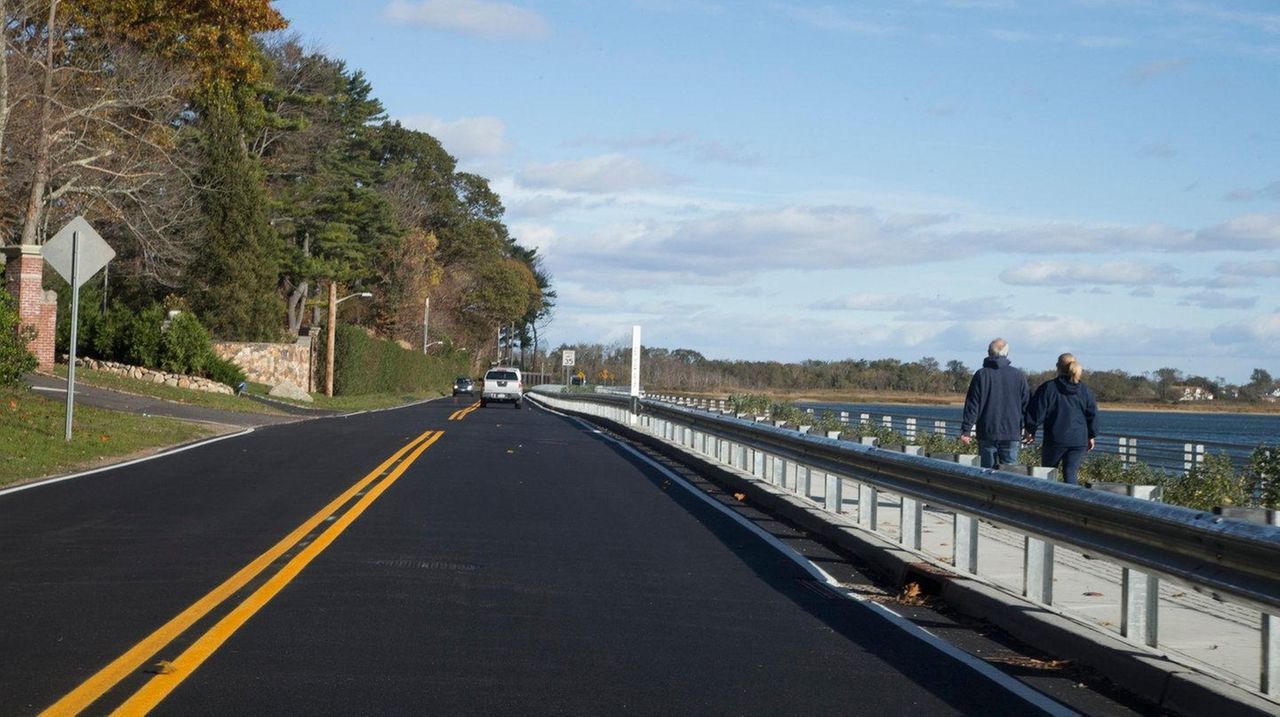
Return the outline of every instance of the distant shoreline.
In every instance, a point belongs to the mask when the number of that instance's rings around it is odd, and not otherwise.
[[[902,392],[855,392],[799,390],[756,390],[734,389],[727,392],[680,392],[690,395],[698,395],[717,398],[729,394],[764,394],[775,400],[790,401],[798,403],[836,403],[877,404],[907,408],[922,406],[956,408],[963,407],[964,396],[960,394],[939,395]],[[1207,402],[1183,403],[1178,404],[1117,402],[1098,404],[1101,410],[1113,411],[1219,415],[1280,415],[1280,403],[1271,403],[1246,406]]]

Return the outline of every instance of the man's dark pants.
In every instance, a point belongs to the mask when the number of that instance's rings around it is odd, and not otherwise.
[[[978,440],[981,467],[988,468],[994,468],[1002,464],[1016,464],[1019,446],[1019,440]]]

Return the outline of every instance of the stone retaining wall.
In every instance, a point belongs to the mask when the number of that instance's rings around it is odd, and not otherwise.
[[[212,347],[215,354],[238,365],[243,370],[250,381],[275,386],[287,380],[295,385],[309,390],[313,387],[312,372],[311,338],[304,335],[291,344],[269,343],[213,342]]]
[[[78,359],[77,364],[90,369],[124,376],[157,384],[221,394],[234,395],[233,389],[224,384],[201,377],[167,373],[162,371],[112,362],[92,359]]]

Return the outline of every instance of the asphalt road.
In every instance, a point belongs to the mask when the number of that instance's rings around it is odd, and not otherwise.
[[[0,715],[152,710],[157,714],[1040,714],[1057,703],[1018,694],[896,625],[874,606],[835,595],[769,542],[662,470],[582,425],[539,409],[502,406],[463,412],[470,399],[446,400],[390,411],[280,425],[123,468],[0,495]]]

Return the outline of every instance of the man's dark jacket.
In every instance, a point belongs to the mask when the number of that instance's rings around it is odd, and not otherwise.
[[[1096,400],[1088,387],[1082,383],[1072,383],[1066,378],[1060,376],[1044,383],[1036,391],[1027,408],[1025,419],[1025,429],[1033,434],[1040,423],[1044,424],[1044,442],[1045,446],[1086,447],[1089,439],[1096,437],[1098,428]]]
[[[1025,375],[1004,357],[989,357],[984,360],[983,367],[974,374],[969,386],[962,419],[962,433],[970,434],[976,425],[978,439],[1000,441],[1017,440],[1021,438],[1024,413],[1028,403],[1030,391]]]

